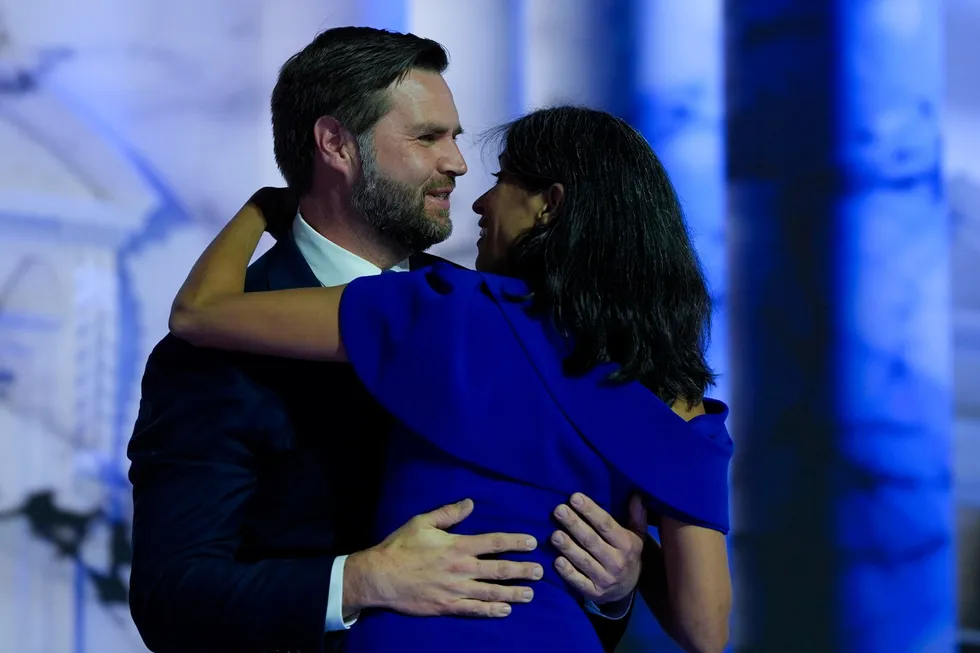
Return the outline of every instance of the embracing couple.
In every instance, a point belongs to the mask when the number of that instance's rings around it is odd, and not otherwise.
[[[158,653],[294,651],[364,653],[431,651],[595,653],[614,650],[626,627],[636,590],[641,592],[668,633],[688,651],[719,653],[727,642],[731,591],[724,535],[728,529],[727,473],[731,452],[724,405],[704,397],[714,377],[704,357],[711,309],[705,280],[670,181],[647,142],[625,122],[602,112],[569,107],[538,110],[500,129],[498,182],[473,204],[481,223],[476,272],[422,253],[450,235],[449,202],[457,178],[468,170],[455,140],[462,128],[446,81],[447,53],[433,40],[366,28],[341,28],[325,32],[283,66],[272,99],[275,156],[292,192],[266,188],[254,195],[200,256],[173,305],[169,335],[154,349],[146,368],[139,416],[129,450],[135,501],[131,612],[148,647]],[[249,268],[249,262],[264,230],[278,237],[275,246]]]

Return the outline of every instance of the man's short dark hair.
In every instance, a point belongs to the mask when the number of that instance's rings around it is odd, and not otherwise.
[[[332,116],[354,135],[366,134],[390,109],[389,86],[415,69],[443,73],[448,65],[448,54],[440,43],[412,35],[365,27],[340,27],[323,32],[311,43],[284,64],[272,94],[271,107],[275,158],[289,187],[299,193],[308,192],[313,182],[314,142],[314,125],[324,115]]]

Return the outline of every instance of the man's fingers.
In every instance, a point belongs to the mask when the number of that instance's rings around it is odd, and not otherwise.
[[[473,501],[469,499],[464,500],[453,504],[446,505],[431,512],[420,515],[421,520],[426,524],[432,527],[442,530],[448,529],[461,522],[472,513],[474,506]]]
[[[498,554],[508,552],[526,552],[534,550],[537,546],[537,542],[535,538],[529,535],[504,533],[492,533],[486,534],[460,537],[457,543],[469,554],[475,556]]]
[[[555,567],[560,576],[570,585],[578,591],[578,593],[588,600],[593,600],[599,597],[600,593],[595,585],[591,580],[575,569],[569,561],[563,557],[558,557],[555,562]]]
[[[582,493],[574,493],[571,498],[570,502],[572,506],[584,519],[604,540],[617,549],[627,549],[630,544],[626,531],[611,515]]]
[[[614,565],[616,556],[616,549],[599,535],[597,531],[580,517],[575,510],[571,510],[568,506],[562,505],[555,510],[555,516],[573,538],[587,551],[603,565]],[[628,542],[623,548],[627,548]]]
[[[519,580],[539,580],[543,575],[543,570],[540,565],[533,563],[521,563],[509,561],[493,560],[478,560],[476,579],[492,581]]]
[[[530,587],[516,587],[475,581],[466,585],[461,589],[467,599],[473,599],[487,602],[526,603],[532,601],[534,594]]]
[[[648,517],[647,512],[642,502],[642,500],[637,494],[631,497],[629,508],[629,528],[638,535],[645,537],[648,525]]]
[[[552,535],[552,542],[555,546],[578,573],[588,578],[596,587],[607,587],[616,581],[609,572],[591,555],[570,538],[567,534],[557,531]]]
[[[508,603],[492,602],[487,602],[476,600],[462,599],[453,603],[447,613],[458,616],[462,616],[482,618],[502,618],[507,616],[511,613],[512,609]]]

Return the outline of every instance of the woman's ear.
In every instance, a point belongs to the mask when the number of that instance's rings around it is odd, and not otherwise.
[[[563,201],[564,197],[564,188],[562,184],[558,183],[552,183],[543,193],[545,202],[536,219],[536,223],[541,224],[547,224],[556,213]]]

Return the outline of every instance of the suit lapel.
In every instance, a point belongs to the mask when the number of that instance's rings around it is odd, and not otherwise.
[[[318,280],[304,258],[290,235],[286,235],[278,240],[266,255],[266,271],[269,290],[280,290],[298,288],[310,288],[322,286]]]

